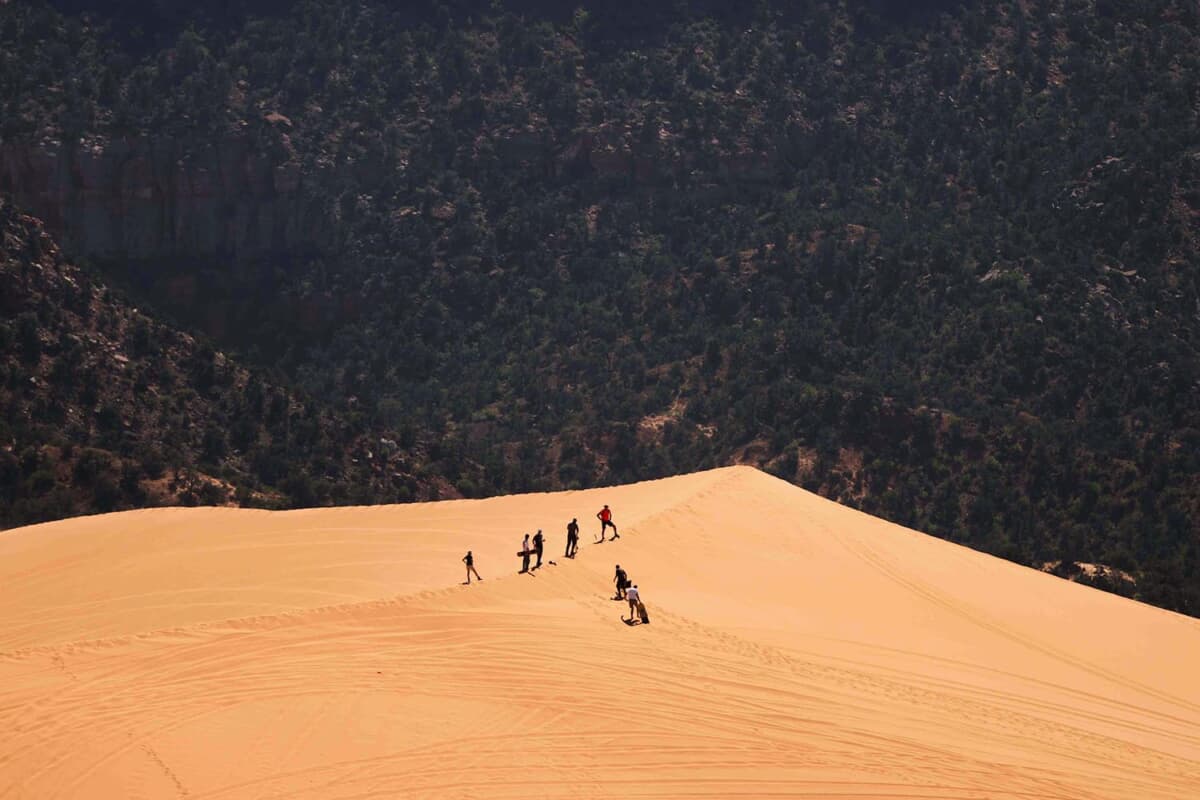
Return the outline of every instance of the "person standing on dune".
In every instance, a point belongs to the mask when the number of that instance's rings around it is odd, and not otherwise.
[[[462,560],[466,564],[467,576],[466,584],[469,585],[471,581],[471,576],[473,572],[477,580],[482,580],[474,566],[473,555],[469,550]]]
[[[579,528],[577,519],[573,518],[571,522],[567,525],[567,542],[565,554],[565,558],[574,558],[577,552]]]
[[[607,504],[605,504],[602,510],[597,513],[597,518],[602,522],[601,535],[599,542],[601,543],[605,541],[605,531],[611,527],[613,531],[612,538],[614,541],[620,538],[615,525],[612,521],[612,514]]]
[[[542,565],[544,542],[544,538],[541,529],[538,529],[536,534],[533,539],[537,561],[533,569],[539,569]]]
[[[624,599],[625,595],[625,591],[628,581],[627,574],[618,564],[615,569],[614,580],[616,588],[616,595],[614,599]]]
[[[522,548],[520,554],[523,559],[521,573],[525,573],[529,572],[530,560],[530,537],[528,533],[526,533],[523,540]]]

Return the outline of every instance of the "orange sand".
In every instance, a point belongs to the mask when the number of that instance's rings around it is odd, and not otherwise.
[[[312,798],[845,798],[1200,798],[1200,623],[961,548],[838,506],[750,468],[730,468],[617,488],[404,506],[272,512],[227,509],[149,510],[71,520],[0,533],[0,798]],[[639,585],[653,624],[630,628],[619,621],[626,604],[609,600],[617,561]],[[521,535],[543,527],[555,566],[516,576]],[[593,545],[601,503],[612,505],[621,541]],[[569,517],[583,525],[579,559],[561,559]],[[485,582],[464,587],[460,557],[472,548]]]

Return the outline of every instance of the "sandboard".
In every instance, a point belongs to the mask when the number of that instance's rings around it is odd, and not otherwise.
[[[649,624],[649,619],[647,611],[643,603],[639,599],[637,602],[637,609],[640,619],[643,624]]]

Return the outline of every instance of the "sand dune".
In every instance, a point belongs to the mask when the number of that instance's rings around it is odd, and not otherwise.
[[[859,514],[746,467],[599,490],[405,506],[272,512],[222,509],[150,510],[66,521],[0,533],[0,798],[584,798],[637,797],[1040,798],[1192,798],[1200,789],[1200,623],[1001,561]],[[617,561],[638,581],[653,618],[650,626],[622,625],[623,604],[608,599]],[[531,576],[515,574],[521,533],[541,527],[549,534],[548,556],[559,562]],[[612,505],[623,536],[618,543],[592,544],[600,503]],[[584,528],[579,559],[562,560],[565,523],[576,515]],[[473,549],[484,583],[465,586],[459,557]]]

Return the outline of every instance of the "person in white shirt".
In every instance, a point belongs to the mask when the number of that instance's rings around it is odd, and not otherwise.
[[[530,546],[530,535],[526,533],[523,541],[521,554],[523,559],[521,573],[525,573],[529,572],[530,566],[530,555],[531,551]]]
[[[626,589],[625,597],[629,604],[630,610],[630,621],[637,619],[638,611],[639,594],[636,584]]]

